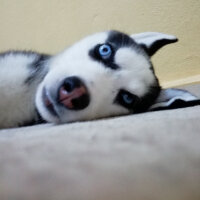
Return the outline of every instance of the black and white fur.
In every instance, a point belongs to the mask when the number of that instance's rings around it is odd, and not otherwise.
[[[55,56],[40,54],[33,52],[12,51],[0,54],[0,128],[4,128],[20,126],[32,123],[39,123],[42,121],[57,123],[63,123],[82,120],[89,120],[98,118],[142,112],[158,108],[169,107],[177,98],[180,99],[185,95],[184,101],[194,101],[197,99],[188,93],[165,90],[161,90],[158,80],[154,72],[150,57],[159,49],[163,46],[177,41],[176,37],[160,33],[152,32],[129,35],[116,31],[107,31],[88,36]],[[99,52],[99,48],[104,44],[108,45],[112,52],[106,57],[102,57]],[[69,89],[69,84],[73,84],[73,88]]]

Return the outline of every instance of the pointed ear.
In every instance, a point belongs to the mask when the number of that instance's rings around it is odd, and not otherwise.
[[[131,35],[131,37],[135,42],[143,47],[149,56],[151,56],[158,50],[165,45],[176,42],[179,40],[174,36],[156,32],[145,32],[143,33],[135,34]]]
[[[155,102],[149,109],[149,111],[163,110],[180,108],[194,106],[196,105],[200,105],[200,99],[188,92],[184,90],[176,89],[162,89],[158,97]]]

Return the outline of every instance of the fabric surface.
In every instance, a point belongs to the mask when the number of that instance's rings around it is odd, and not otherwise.
[[[173,110],[151,112],[134,115],[90,121],[91,122],[81,122],[59,125],[48,124],[14,129],[8,129],[0,130],[0,200],[100,200],[172,200],[200,200],[200,106],[186,108]],[[199,87],[193,86],[188,88],[194,93],[199,94]]]

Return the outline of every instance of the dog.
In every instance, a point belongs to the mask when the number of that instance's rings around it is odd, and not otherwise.
[[[181,107],[189,105],[193,105],[199,102],[196,97],[185,91],[173,89],[162,89],[155,74],[151,58],[161,47],[171,43],[177,42],[177,38],[171,35],[154,32],[148,32],[130,35],[117,31],[112,30],[98,33],[88,36],[56,55],[50,55],[27,51],[9,51],[0,54],[0,128],[8,128],[40,123],[44,122],[61,123],[96,119],[106,117],[131,114],[154,110],[169,109],[175,107]]]

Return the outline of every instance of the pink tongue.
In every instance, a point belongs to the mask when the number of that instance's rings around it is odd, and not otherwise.
[[[64,88],[65,87],[61,87],[59,94],[59,100],[62,104],[68,108],[72,109],[74,107],[72,103],[72,100],[80,97],[87,92],[86,91],[86,90],[83,86],[79,88],[75,88],[72,92],[68,93]]]

